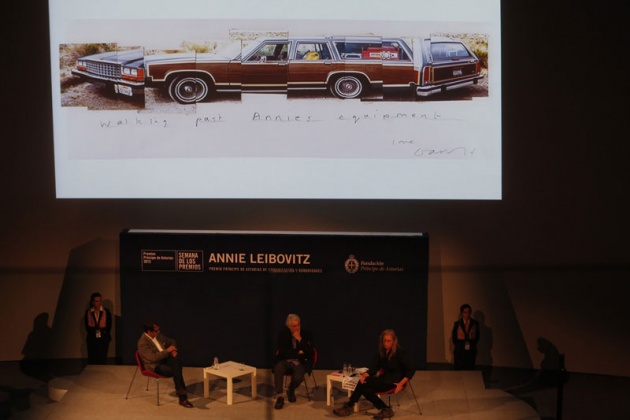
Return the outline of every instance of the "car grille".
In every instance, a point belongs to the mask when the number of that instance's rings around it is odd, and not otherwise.
[[[116,78],[121,78],[121,68],[120,64],[107,63],[94,61],[87,61],[87,70],[89,73],[105,77]]]

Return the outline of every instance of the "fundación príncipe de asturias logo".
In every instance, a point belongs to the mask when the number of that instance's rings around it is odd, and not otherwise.
[[[355,257],[354,255],[350,255],[348,259],[346,260],[344,265],[347,272],[351,274],[355,273],[359,270],[359,266],[360,266],[359,262]]]
[[[405,271],[404,267],[400,266],[390,266],[386,265],[384,261],[376,260],[358,261],[354,255],[349,255],[348,259],[345,261],[344,265],[345,269],[349,274],[353,274],[359,271],[374,272],[403,272]]]

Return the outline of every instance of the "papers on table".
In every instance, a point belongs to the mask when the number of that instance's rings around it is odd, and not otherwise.
[[[357,375],[353,376],[345,376],[342,382],[342,389],[352,391],[355,389],[358,382],[360,378],[360,375]]]

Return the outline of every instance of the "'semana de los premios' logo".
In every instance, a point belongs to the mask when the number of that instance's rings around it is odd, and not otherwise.
[[[359,262],[355,257],[354,255],[350,255],[348,259],[346,260],[344,265],[347,272],[351,274],[355,273],[358,271],[359,267]]]

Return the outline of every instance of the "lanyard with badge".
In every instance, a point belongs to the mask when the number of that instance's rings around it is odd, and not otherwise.
[[[470,344],[470,340],[469,336],[470,330],[472,326],[471,325],[469,321],[469,328],[467,329],[465,324],[463,320],[460,321],[461,329],[462,329],[464,333],[465,339],[464,349],[467,351],[471,349]]]
[[[100,323],[101,311],[98,311],[98,318],[96,315],[96,311],[93,311],[92,313],[95,323],[96,328],[95,331],[96,338],[101,338],[102,336],[101,330],[100,327]]]

